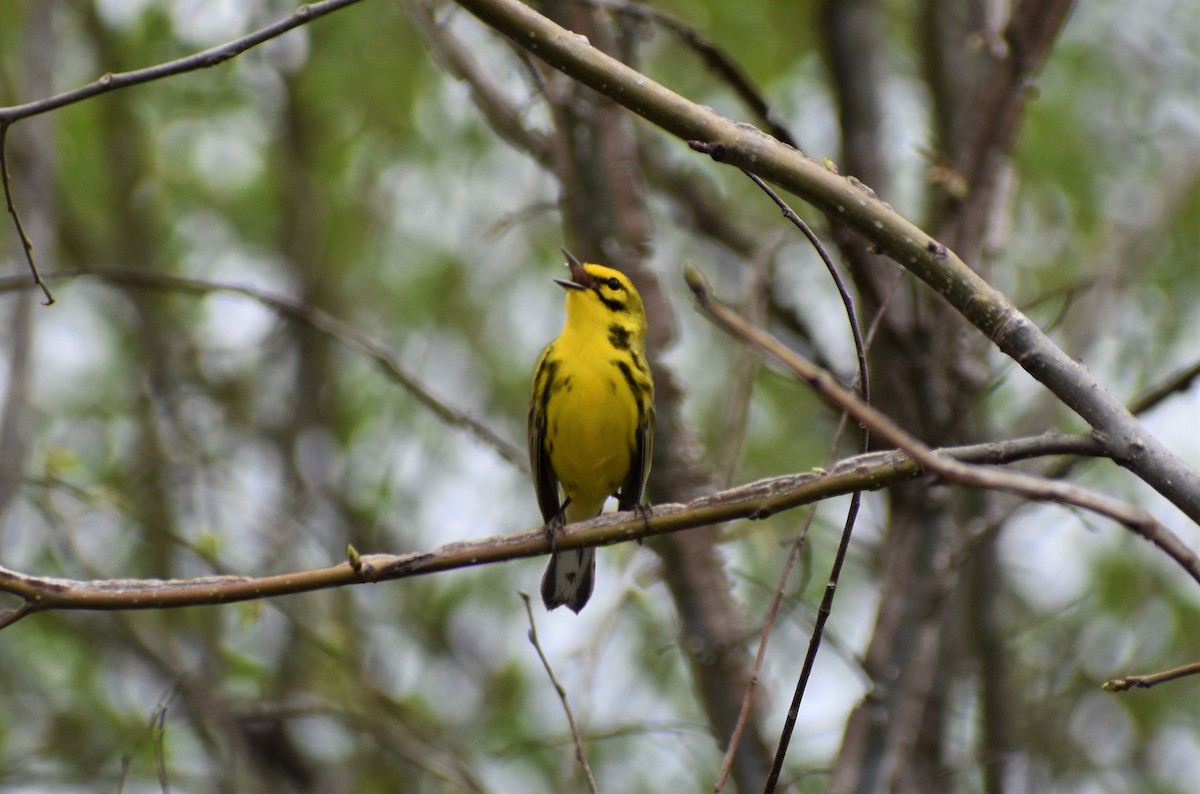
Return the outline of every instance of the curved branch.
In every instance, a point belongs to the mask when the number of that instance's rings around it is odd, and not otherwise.
[[[121,73],[108,73],[92,83],[49,97],[18,105],[0,108],[0,181],[6,200],[7,210],[11,217],[34,282],[43,292],[45,305],[54,304],[55,298],[40,274],[33,253],[33,242],[26,233],[13,199],[7,162],[7,134],[10,127],[18,121],[64,107],[111,91],[221,64],[249,49],[324,15],[360,1],[356,0],[324,0],[310,5],[300,6],[291,16],[224,44],[178,59],[143,69]]]
[[[347,561],[330,567],[263,577],[221,575],[172,580],[146,579],[77,580],[31,575],[0,567],[0,590],[24,600],[19,607],[0,614],[0,629],[36,612],[56,610],[91,610],[108,611],[176,608],[247,601],[357,584],[380,582],[548,554],[552,550],[543,526],[511,534],[445,545],[431,551],[402,554],[360,554],[349,548]],[[607,515],[571,525],[554,538],[555,550],[609,545],[742,519],[756,520],[806,504],[860,490],[878,490],[928,473],[917,461],[900,451],[873,452],[847,459],[828,469],[775,477],[732,488],[681,504],[656,505],[647,517],[635,511]],[[1039,436],[930,451],[942,462],[1001,464],[1046,455],[1102,455],[1102,448],[1093,438],[1050,433]],[[1170,531],[1147,518],[1150,539],[1200,583],[1200,560]],[[1096,508],[1114,500],[1062,483],[1046,482],[1044,498],[1109,514],[1109,510]]]
[[[1200,583],[1200,558],[1176,535],[1143,510],[1104,494],[1089,492],[1069,484],[1017,471],[1007,471],[975,465],[949,457],[929,447],[897,425],[880,411],[864,403],[850,390],[840,385],[832,375],[810,364],[765,332],[748,323],[734,312],[713,300],[704,276],[690,266],[685,269],[685,276],[702,309],[724,330],[767,353],[808,384],[825,400],[850,415],[878,437],[902,450],[927,472],[970,487],[1012,493],[1031,499],[1073,505],[1105,516],[1122,524],[1171,556]]]
[[[765,791],[774,791],[779,779],[798,717],[801,703],[807,688],[824,632],[826,623],[831,614],[833,602],[861,503],[861,491],[855,491],[852,496],[848,512],[816,617],[807,650],[782,730],[772,767],[764,787]],[[817,236],[780,196],[756,175],[743,171],[781,210],[785,218],[800,230],[813,246],[825,265],[841,298],[849,323],[857,357],[858,370],[857,379],[858,394],[864,407],[870,405],[870,383],[865,346],[859,325],[853,299],[840,274]],[[869,446],[869,431],[866,425],[859,424],[859,442],[861,451],[866,452]]]
[[[879,250],[922,279],[995,344],[1092,426],[1111,458],[1140,477],[1192,519],[1200,523],[1200,476],[1141,426],[1120,401],[1083,366],[1058,347],[1002,293],[979,276],[954,253],[876,197],[873,190],[852,178],[842,177],[811,158],[747,124],[737,123],[687,99],[590,46],[586,39],[561,27],[516,0],[458,0],[460,5],[549,64],[683,140],[703,142],[717,161],[744,168],[789,190],[872,241]]]
[[[760,120],[767,131],[777,139],[791,146],[799,148],[800,144],[787,126],[786,122],[772,106],[762,91],[754,82],[739,62],[714,41],[703,35],[698,29],[663,11],[649,6],[620,0],[578,0],[584,3],[620,15],[652,22],[675,36],[695,53],[703,62]]]
[[[0,108],[0,126],[7,126],[19,120],[44,113],[112,91],[218,65],[254,47],[315,19],[361,0],[324,0],[320,2],[300,6],[292,15],[239,38],[194,54],[150,67],[128,72],[106,74],[89,84],[49,97],[18,105]]]
[[[525,608],[529,624],[528,639],[533,646],[562,705],[567,719],[575,751],[575,756],[588,784],[588,789],[591,794],[598,794],[599,790],[588,760],[582,737],[568,699],[567,692],[558,679],[539,641],[531,600],[527,593],[521,591],[520,595]]]
[[[43,305],[48,306],[55,303],[55,298],[39,272],[33,253],[33,243],[26,231],[14,201],[7,155],[7,137],[10,124],[0,123],[0,182],[5,198],[7,211],[11,218],[34,284],[40,288],[44,296]]]

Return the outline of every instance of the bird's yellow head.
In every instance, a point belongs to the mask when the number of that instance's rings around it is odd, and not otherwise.
[[[587,331],[602,329],[607,336],[612,334],[612,326],[616,325],[631,344],[636,345],[638,350],[644,351],[646,324],[645,312],[640,296],[627,276],[619,271],[599,264],[583,263],[564,250],[571,275],[570,280],[560,279],[554,280],[567,291],[566,306],[567,311],[566,328]]]

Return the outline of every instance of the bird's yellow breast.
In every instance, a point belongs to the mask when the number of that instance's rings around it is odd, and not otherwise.
[[[572,514],[590,517],[599,512],[605,499],[619,488],[628,475],[636,445],[636,432],[639,419],[638,404],[616,362],[605,360],[606,351],[599,345],[588,345],[587,340],[565,335],[554,346],[560,363],[553,394],[547,404],[547,438],[553,441],[548,455],[565,495],[572,500],[569,510]]]

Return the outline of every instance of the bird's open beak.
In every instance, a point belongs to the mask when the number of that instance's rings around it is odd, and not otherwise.
[[[590,289],[593,285],[593,278],[584,268],[581,262],[573,255],[564,249],[560,249],[565,256],[571,275],[571,280],[555,279],[555,283],[568,290],[579,290]]]

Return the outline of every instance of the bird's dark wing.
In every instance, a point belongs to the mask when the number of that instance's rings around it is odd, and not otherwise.
[[[652,404],[648,410],[645,420],[639,427],[635,435],[635,445],[632,451],[630,470],[618,493],[618,508],[621,512],[641,505],[650,470],[653,454],[653,444],[655,416]]]
[[[535,397],[531,403],[528,421],[528,437],[531,473],[540,510],[546,523],[561,517],[561,509],[557,477],[551,464],[546,435],[547,424],[546,409],[546,399],[550,394],[555,366],[547,362],[547,356],[544,352],[535,370],[534,387]]]

